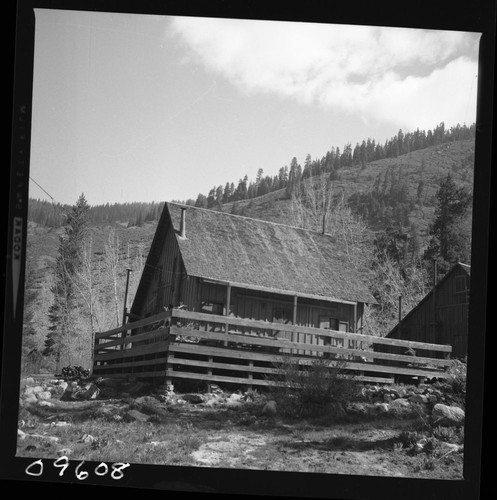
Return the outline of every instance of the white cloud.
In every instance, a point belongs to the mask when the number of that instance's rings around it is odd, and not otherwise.
[[[475,58],[479,36],[469,33],[409,29],[299,23],[178,17],[173,19],[171,26],[173,34],[178,35],[186,44],[191,60],[202,64],[209,70],[221,75],[245,93],[265,92],[306,103],[316,103],[344,111],[359,114],[366,120],[387,120],[407,126],[430,128],[443,120],[446,124],[470,122],[475,120],[477,63]]]

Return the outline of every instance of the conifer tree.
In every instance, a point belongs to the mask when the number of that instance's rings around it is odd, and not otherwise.
[[[441,184],[436,196],[437,200],[437,205],[435,209],[435,218],[430,228],[431,239],[424,256],[428,260],[438,259],[440,266],[440,272],[448,270],[449,265],[454,263],[459,259],[469,259],[470,237],[465,220],[468,214],[472,200],[471,194],[466,188],[457,186],[449,173]]]
[[[43,352],[44,356],[53,356],[58,365],[63,354],[67,355],[70,363],[70,354],[68,347],[72,336],[76,335],[74,325],[75,293],[73,282],[75,276],[82,264],[82,250],[87,227],[89,207],[83,193],[66,217],[66,224],[64,230],[64,235],[60,237],[58,255],[54,271],[54,284],[51,290],[53,294],[53,303],[49,308],[48,315],[50,324]]]

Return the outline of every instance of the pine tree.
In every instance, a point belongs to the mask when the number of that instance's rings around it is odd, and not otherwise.
[[[74,326],[75,294],[73,283],[74,278],[82,263],[82,252],[84,240],[87,232],[88,214],[89,207],[83,193],[66,217],[66,225],[64,229],[64,235],[60,237],[58,253],[55,268],[54,284],[51,290],[53,294],[53,302],[48,311],[50,325],[42,355],[54,357],[58,364],[61,360],[62,354],[68,355],[70,360],[70,353],[68,347],[72,336],[76,335]]]
[[[437,203],[435,210],[435,218],[430,228],[431,240],[424,256],[428,260],[438,259],[441,265],[440,269],[442,273],[451,264],[462,258],[467,259],[470,247],[469,238],[469,233],[464,223],[472,201],[471,193],[465,188],[457,186],[449,173],[442,183],[436,195]]]

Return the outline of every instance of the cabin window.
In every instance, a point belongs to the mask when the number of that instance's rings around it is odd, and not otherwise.
[[[329,329],[333,330],[338,331],[348,332],[348,322],[344,321],[341,321],[337,318],[326,316],[319,316],[319,328],[325,329]],[[341,346],[345,345],[343,339],[331,338],[327,337],[323,339],[324,345]]]
[[[328,316],[320,316],[319,319],[319,328],[324,329],[339,330],[339,326],[341,322],[336,318],[332,318]]]
[[[278,306],[274,307],[273,310],[273,322],[278,323],[292,323],[293,312],[292,309],[291,309],[287,307],[283,307],[278,305]]]
[[[201,312],[211,314],[219,315],[223,315],[223,304],[219,303],[203,301],[201,305]]]

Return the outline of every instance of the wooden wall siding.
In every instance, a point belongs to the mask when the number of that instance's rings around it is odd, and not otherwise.
[[[459,358],[466,356],[467,352],[468,329],[469,277],[463,269],[457,268],[421,303],[411,312],[388,337],[422,342],[442,344],[449,344],[453,346],[452,356]]]
[[[157,313],[162,311],[171,304],[178,305],[181,291],[181,278],[184,270],[174,232],[173,228],[170,227],[167,231],[159,260],[154,271],[152,279],[147,290],[143,308],[139,315],[145,316]]]

